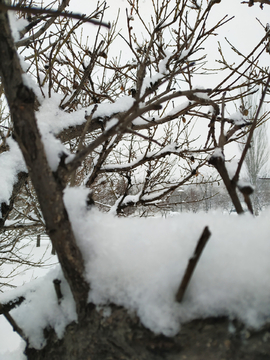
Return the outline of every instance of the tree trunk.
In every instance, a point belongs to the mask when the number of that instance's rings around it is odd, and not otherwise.
[[[7,12],[0,12],[0,71],[1,81],[4,87],[6,97],[9,107],[14,129],[14,136],[21,150],[29,172],[31,180],[36,192],[46,225],[47,232],[50,237],[54,249],[55,249],[64,274],[68,282],[75,300],[77,309],[78,316],[82,316],[87,302],[87,298],[89,290],[89,286],[84,277],[84,264],[82,255],[77,245],[64,203],[63,198],[63,191],[62,180],[57,173],[53,173],[48,163],[35,115],[35,95],[32,89],[25,85],[22,75],[23,74],[19,60],[12,37]],[[0,5],[4,1],[0,0]]]
[[[39,351],[29,347],[25,350],[29,360],[42,360],[46,359],[55,360],[162,360],[239,360],[270,360],[270,325],[256,332],[246,328],[239,322],[229,320],[225,317],[195,320],[182,326],[180,333],[174,337],[166,337],[162,335],[155,335],[141,324],[137,316],[132,315],[122,308],[111,305],[111,314],[105,318],[102,310],[97,311],[93,305],[89,305],[85,319],[78,324],[74,322],[68,326],[62,340],[58,340],[56,334],[51,330],[47,331],[47,346]]]

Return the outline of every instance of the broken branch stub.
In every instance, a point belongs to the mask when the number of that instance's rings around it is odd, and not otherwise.
[[[189,260],[189,262],[183,277],[179,288],[176,297],[176,301],[180,303],[181,302],[183,298],[189,283],[203,250],[207,242],[211,235],[211,233],[208,228],[208,226],[206,226],[203,231],[201,236],[198,242],[195,250],[192,257]]]

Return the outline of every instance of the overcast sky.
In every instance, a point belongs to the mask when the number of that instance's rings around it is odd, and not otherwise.
[[[256,16],[264,25],[269,21],[270,23],[270,6],[265,6],[262,11],[257,3],[252,8],[245,4],[241,4],[241,0],[222,0],[220,4],[215,4],[213,14],[209,19],[212,24],[217,20],[228,14],[229,17],[234,16],[236,17],[220,31],[222,37],[228,37],[237,46],[243,50],[250,51],[254,45],[258,42],[260,38],[264,36],[264,30],[256,19]],[[105,21],[111,21],[115,19],[119,8],[121,9],[120,25],[124,29],[126,24],[125,13],[125,9],[129,8],[125,0],[107,0],[107,3],[110,8],[105,15]],[[70,7],[73,11],[87,13],[89,8],[89,10],[94,8],[95,1],[90,2],[87,0],[80,1],[70,0]],[[151,0],[140,0],[141,13],[145,16],[149,15],[153,13],[152,2]]]

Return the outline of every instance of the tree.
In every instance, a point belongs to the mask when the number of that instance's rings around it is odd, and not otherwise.
[[[267,131],[267,119],[269,115],[269,111],[264,111],[260,116],[258,120],[258,125],[254,131],[252,140],[251,145],[247,153],[245,160],[247,175],[248,179],[254,188],[254,195],[253,193],[255,213],[257,216],[261,208],[261,197],[263,196],[260,192],[259,177],[267,177],[267,165],[269,158],[269,151]],[[249,111],[251,116],[249,117],[255,117],[257,110],[257,105],[253,103],[255,98],[251,97],[247,99],[246,104],[243,100],[241,107],[242,113],[245,111]],[[243,144],[240,143],[240,150],[243,150]],[[247,134],[244,138],[244,144],[247,139]]]
[[[258,177],[267,175],[266,165],[269,157],[268,152],[268,147],[267,128],[265,123],[264,123],[258,127],[254,133],[252,145],[248,153],[245,161],[247,166],[248,172],[248,176],[251,181],[252,185],[257,186]]]
[[[119,215],[126,215],[128,209],[153,207],[181,186],[189,183],[208,162],[216,168],[224,182],[238,213],[242,213],[243,209],[236,188],[240,188],[251,211],[250,189],[239,185],[239,175],[246,153],[245,147],[233,180],[229,178],[223,153],[224,147],[239,138],[234,134],[249,124],[224,117],[224,105],[240,98],[239,89],[247,84],[237,84],[234,75],[240,73],[246,78],[245,65],[257,71],[247,77],[251,88],[240,95],[248,96],[259,80],[265,87],[259,104],[261,108],[269,82],[268,71],[250,60],[252,55],[264,49],[268,36],[268,31],[258,45],[239,65],[235,65],[220,83],[213,88],[194,87],[195,75],[200,73],[205,61],[202,44],[229,20],[226,16],[213,26],[207,24],[213,9],[220,1],[202,1],[200,5],[195,1],[153,2],[153,14],[149,25],[141,15],[139,1],[128,0],[127,21],[127,37],[119,34],[129,52],[128,59],[110,58],[109,52],[116,35],[116,24],[112,24],[110,30],[103,32],[103,27],[110,27],[103,20],[106,3],[99,3],[90,16],[80,16],[63,12],[69,2],[63,0],[57,10],[36,7],[21,1],[12,6],[1,0],[0,5],[0,47],[1,51],[0,74],[6,100],[9,106],[11,122],[3,138],[9,137],[7,149],[11,154],[10,166],[17,174],[13,188],[2,202],[7,209],[2,215],[2,229],[13,207],[13,199],[22,188],[21,176],[26,176],[38,201],[42,215],[37,221],[46,229],[75,302],[77,322],[70,325],[61,341],[53,329],[44,329],[48,344],[41,350],[33,349],[26,334],[9,313],[10,309],[24,302],[23,296],[1,305],[1,311],[27,343],[26,353],[29,359],[49,358],[84,359],[87,352],[93,358],[134,358],[160,359],[173,343],[165,337],[158,337],[143,328],[122,309],[114,307],[115,320],[111,326],[102,326],[101,316],[88,301],[90,285],[85,276],[86,263],[64,197],[70,186],[84,185],[90,190],[83,200],[90,211],[93,201]],[[85,21],[97,25],[95,38],[88,46],[79,41],[76,31]],[[203,146],[199,144],[197,137],[192,131],[197,118],[209,125]],[[8,9],[19,11],[20,27],[12,35]],[[140,21],[146,32],[142,38],[134,31],[135,17]],[[55,279],[54,284],[59,303],[62,297],[59,279]],[[27,73],[23,71],[18,51],[27,63]],[[122,336],[132,329],[134,334],[127,342]],[[206,242],[210,234],[206,227],[201,239]],[[116,326],[113,339],[107,334]],[[22,154],[26,168],[22,164],[17,144]],[[217,324],[224,328],[226,322],[217,320]],[[248,137],[246,148],[251,143]],[[79,19],[74,24],[72,18]]]

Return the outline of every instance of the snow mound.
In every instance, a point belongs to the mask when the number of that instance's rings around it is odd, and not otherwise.
[[[73,227],[85,260],[85,275],[91,286],[89,301],[99,306],[107,306],[112,302],[137,313],[143,324],[154,332],[172,336],[178,332],[182,323],[201,317],[226,315],[232,318],[237,318],[250,327],[259,328],[270,319],[270,271],[269,210],[257,218],[247,215],[235,217],[219,213],[207,214],[180,214],[171,218],[117,218],[110,214],[103,214],[95,209],[87,210],[85,199],[88,193],[86,189],[73,188],[65,190],[65,201]],[[60,338],[63,334],[64,328],[69,322],[76,320],[75,307],[68,287],[59,268],[56,268],[45,277],[1,296],[0,300],[3,304],[16,294],[25,296],[26,300],[11,313],[30,339],[33,347],[43,347],[42,328],[48,325],[55,328]],[[206,246],[181,304],[175,302],[175,296],[189,259],[206,224],[212,234]],[[52,282],[56,278],[60,279],[64,299],[59,306]]]

